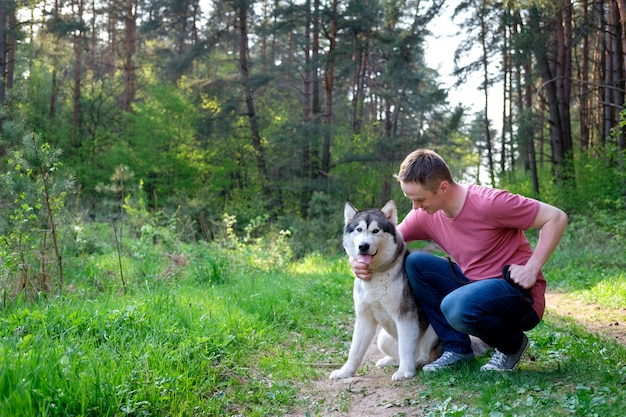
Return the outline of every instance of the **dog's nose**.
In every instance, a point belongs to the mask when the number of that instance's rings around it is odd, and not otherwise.
[[[360,252],[363,253],[367,253],[370,247],[369,243],[360,243],[358,247]]]

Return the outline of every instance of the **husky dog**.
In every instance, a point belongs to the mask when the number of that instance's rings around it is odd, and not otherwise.
[[[394,201],[389,201],[381,210],[371,209],[360,211],[347,202],[344,210],[345,224],[343,244],[348,255],[370,266],[372,277],[368,282],[355,277],[353,294],[356,316],[351,347],[348,359],[341,369],[333,371],[330,375],[330,379],[339,379],[354,376],[361,364],[368,348],[371,344],[380,324],[378,347],[385,356],[376,363],[377,366],[398,366],[397,370],[392,376],[393,382],[412,378],[415,374],[416,367],[435,360],[441,353],[441,344],[434,330],[430,325],[411,292],[404,265],[408,250],[402,236],[397,230],[397,209]]]

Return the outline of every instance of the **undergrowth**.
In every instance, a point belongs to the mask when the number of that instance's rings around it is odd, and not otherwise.
[[[205,244],[187,245],[162,238],[155,244],[151,239],[128,242],[131,255],[124,258],[128,289],[125,293],[117,276],[116,254],[84,232],[84,249],[68,260],[63,294],[40,293],[35,297],[4,297],[0,317],[0,411],[6,416],[150,416],[155,415],[278,416],[299,407],[312,416],[330,412],[318,405],[308,407],[299,389],[312,379],[325,379],[330,369],[325,364],[341,364],[347,356],[353,318],[352,279],[344,256],[311,255],[296,262],[288,261],[283,234],[275,237],[272,244],[251,234],[249,243],[231,235],[231,245]],[[447,416],[580,415],[619,416],[626,405],[626,350],[621,346],[588,333],[573,322],[547,313],[544,322],[531,332],[530,362],[526,359],[514,373],[492,375],[479,372],[482,359],[453,372],[419,375],[407,383],[418,415]],[[593,227],[592,221],[574,218],[559,248],[544,270],[551,288],[572,292],[601,304],[622,308],[626,305],[623,274],[624,266],[622,238],[601,227]]]
[[[573,216],[566,232],[557,250],[549,261],[545,271],[549,287],[554,290],[571,294],[609,308],[624,308],[626,304],[626,259],[624,255],[626,246],[626,216],[618,212],[611,215],[602,211],[596,211],[593,217],[581,216]]]
[[[320,339],[333,340],[343,331],[338,320],[347,309],[343,302],[347,272],[333,260],[329,268],[321,267],[327,260],[319,259],[320,267],[311,269],[303,264],[285,269],[281,272],[225,266],[210,270],[211,279],[200,279],[198,268],[190,268],[173,279],[136,285],[129,295],[121,296],[115,291],[84,297],[80,290],[59,298],[43,298],[37,301],[18,300],[5,308],[0,317],[0,407],[3,415],[21,416],[112,415],[277,415],[298,396],[293,381],[308,377],[307,363],[324,361],[323,351],[315,349]],[[199,259],[206,260],[204,248]]]

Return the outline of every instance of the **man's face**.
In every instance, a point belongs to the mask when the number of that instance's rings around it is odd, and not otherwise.
[[[404,194],[413,204],[413,210],[421,209],[425,211],[429,214],[432,214],[441,209],[441,197],[439,192],[432,192],[425,189],[422,184],[415,182],[404,182],[400,181],[400,186]]]

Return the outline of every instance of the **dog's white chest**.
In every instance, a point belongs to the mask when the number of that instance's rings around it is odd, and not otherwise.
[[[373,282],[366,282],[356,279],[354,289],[354,300],[356,309],[368,311],[376,316],[393,316],[397,315],[402,298],[402,289],[401,282],[394,282],[388,279],[377,280]]]

